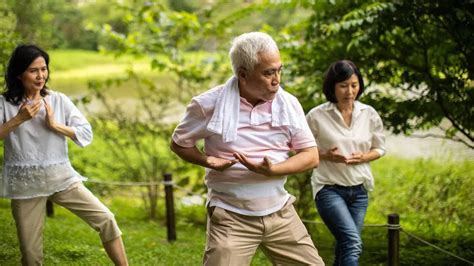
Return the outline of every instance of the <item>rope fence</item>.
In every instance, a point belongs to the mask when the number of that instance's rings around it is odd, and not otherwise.
[[[474,265],[474,262],[470,261],[459,256],[438,246],[435,245],[419,237],[414,234],[407,231],[399,224],[393,224],[387,223],[389,224],[364,224],[364,227],[379,227],[377,228],[383,227],[387,228],[389,230],[396,230],[400,231],[404,233],[408,236],[442,252],[450,256],[469,264]],[[324,225],[324,223],[322,222],[314,221],[310,220],[302,219],[303,222],[309,224],[315,224]]]
[[[414,234],[407,231],[400,227],[400,231],[406,234],[410,237],[419,241],[427,245],[440,251],[457,259],[472,265],[474,265],[474,262],[468,260],[458,256],[453,253],[443,249],[415,235]]]
[[[183,192],[187,195],[196,196],[203,198],[206,197],[202,194],[199,194],[176,184],[171,178],[171,174],[164,174],[165,180],[161,181],[137,182],[107,181],[96,180],[90,179],[84,182],[103,185],[120,186],[153,186],[162,185],[165,187],[167,216],[168,240],[172,241],[176,240],[174,209],[174,201],[172,191],[173,188],[177,189]],[[364,224],[364,227],[387,228],[389,235],[389,265],[399,265],[398,253],[399,239],[399,232],[403,232],[409,237],[459,260],[474,266],[474,262],[470,261],[442,248],[419,237],[414,234],[407,231],[399,224],[398,214],[389,214],[389,223],[385,224]],[[311,220],[302,219],[303,222],[309,224],[318,224],[323,225],[325,223]],[[48,207],[48,215],[53,213],[52,205]],[[397,254],[390,254],[395,252]]]

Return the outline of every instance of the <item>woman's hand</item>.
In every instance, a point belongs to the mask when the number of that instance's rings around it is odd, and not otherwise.
[[[365,163],[366,161],[364,155],[364,153],[360,152],[354,152],[356,153],[352,153],[352,156],[346,160],[346,164],[356,164]]]
[[[27,103],[28,102],[23,103],[20,107],[20,109],[17,115],[21,122],[24,122],[29,120],[36,116],[39,111],[41,107],[41,101],[35,101],[37,102],[33,102]]]
[[[333,147],[327,151],[324,157],[328,159],[326,160],[332,161],[338,163],[347,163],[348,158],[347,158],[340,153],[338,149],[338,147]]]
[[[49,104],[44,98],[43,100],[45,107],[46,112],[45,121],[48,127],[54,131],[56,131],[56,127],[57,125],[54,118],[54,113],[51,106]]]
[[[273,165],[269,158],[265,156],[263,160],[260,163],[250,160],[244,155],[240,153],[235,152],[233,155],[238,161],[250,170],[257,173],[267,176],[273,176],[274,174],[272,169]]]

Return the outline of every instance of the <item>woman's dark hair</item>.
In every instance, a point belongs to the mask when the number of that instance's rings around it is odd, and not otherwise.
[[[15,105],[19,105],[23,99],[25,95],[25,89],[21,81],[18,77],[28,68],[33,61],[39,57],[43,57],[45,60],[47,69],[49,73],[49,55],[45,51],[38,47],[34,45],[19,45],[13,51],[8,63],[7,69],[5,73],[5,90],[3,94],[7,101]],[[41,96],[45,97],[48,93],[46,84],[49,78],[49,75],[45,82],[44,88],[40,92]]]
[[[359,84],[359,91],[356,97],[357,100],[365,89],[365,88],[362,76],[359,70],[356,65],[352,62],[348,60],[340,60],[332,63],[326,72],[323,84],[323,92],[327,100],[333,103],[338,103],[335,94],[335,84],[344,81],[350,78],[354,74],[357,76]]]

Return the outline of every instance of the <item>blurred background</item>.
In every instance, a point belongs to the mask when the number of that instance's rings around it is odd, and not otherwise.
[[[281,86],[298,97],[306,111],[325,101],[321,88],[324,73],[331,62],[341,59],[353,60],[359,67],[369,88],[360,100],[373,106],[382,117],[387,132],[387,155],[372,164],[376,185],[371,197],[366,224],[385,225],[389,213],[399,213],[402,228],[461,258],[457,258],[404,234],[400,236],[400,264],[405,265],[469,265],[474,259],[474,142],[473,35],[474,22],[472,1],[357,1],[281,0],[255,1],[169,0],[155,1],[133,0],[0,0],[0,73],[4,70],[11,52],[19,43],[35,43],[50,53],[50,88],[67,94],[88,117],[94,128],[94,143],[82,150],[70,144],[70,155],[75,169],[90,179],[86,183],[114,212],[122,228],[131,265],[200,265],[205,241],[205,187],[203,181],[204,169],[183,162],[168,149],[171,134],[191,97],[225,81],[232,73],[227,54],[232,38],[247,31],[264,31],[274,37],[280,47],[284,66]],[[55,205],[55,215],[47,220],[45,240],[45,264],[78,265],[100,265],[109,263],[94,233],[69,213]],[[296,206],[325,262],[332,261],[334,241],[318,215],[312,198],[309,173],[288,177],[287,189],[298,198]],[[20,258],[8,200],[0,198],[0,265],[16,265]],[[363,232],[364,248],[361,265],[387,265],[386,227],[367,226]],[[175,183],[174,189],[178,240],[170,244],[166,240],[165,202],[162,182],[164,173],[170,173]],[[251,265],[272,265],[259,251]]]

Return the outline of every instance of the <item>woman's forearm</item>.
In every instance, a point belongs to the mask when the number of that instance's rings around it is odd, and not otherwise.
[[[71,138],[71,139],[75,139],[76,137],[75,130],[74,132],[73,128],[60,124],[56,123],[51,129],[55,132],[64,136]]]
[[[0,126],[0,139],[5,139],[5,137],[7,137],[9,133],[16,129],[16,128],[24,122],[19,116],[16,116],[14,117],[5,123]]]

